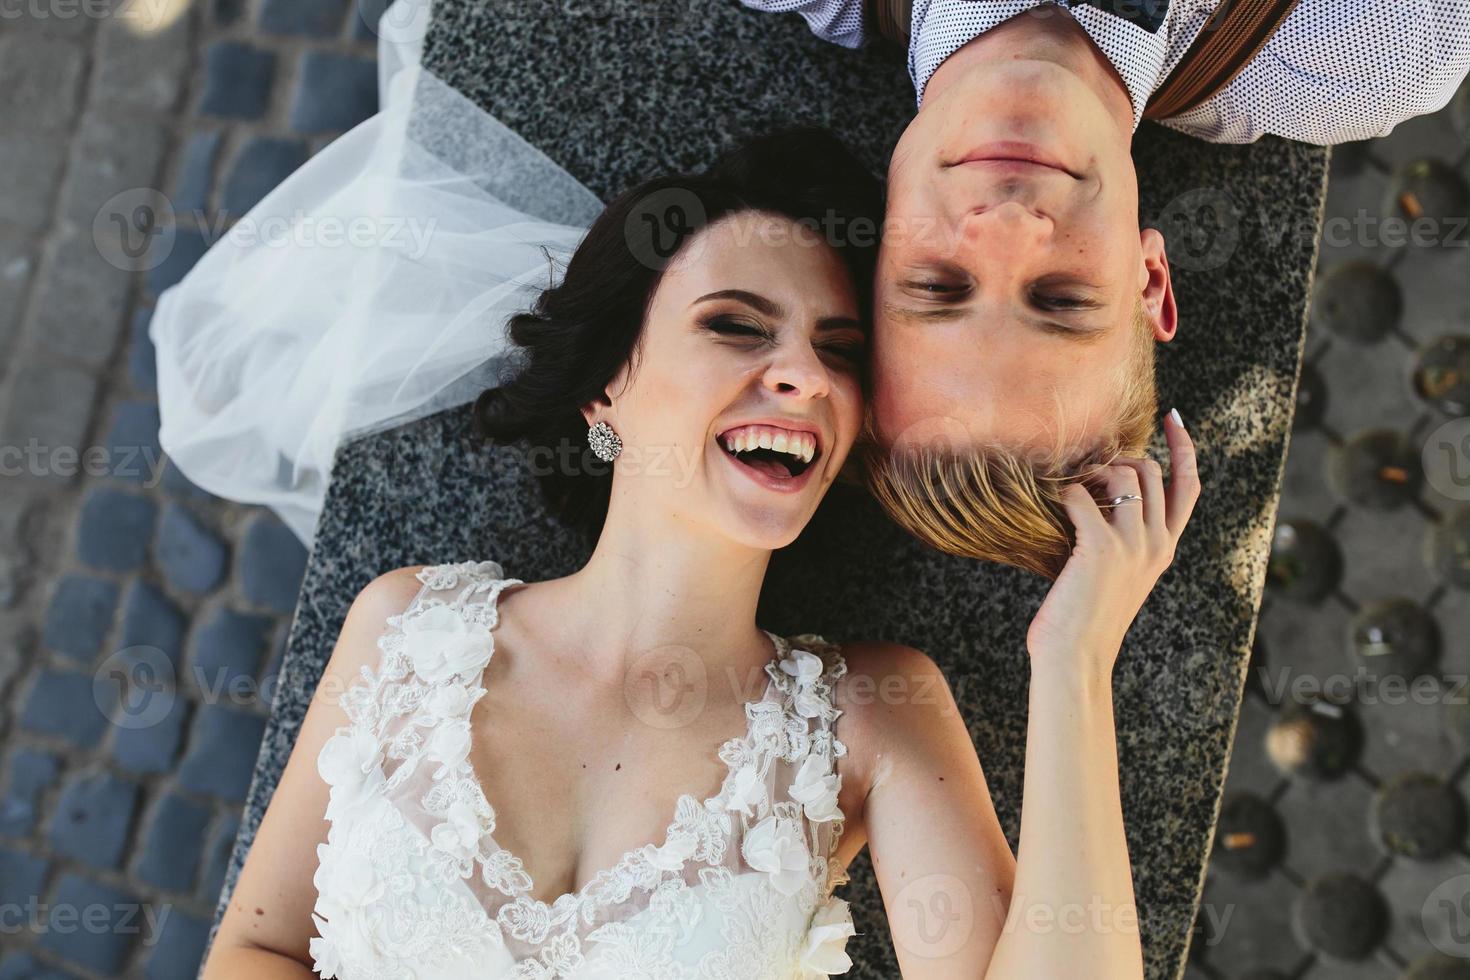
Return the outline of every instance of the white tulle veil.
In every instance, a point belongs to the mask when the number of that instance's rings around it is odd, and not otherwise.
[[[314,536],[335,452],[343,441],[396,426],[474,399],[493,379],[497,355],[504,353],[506,318],[529,307],[555,276],[603,206],[597,196],[500,122],[420,65],[420,52],[430,10],[428,0],[397,0],[379,22],[380,111],[312,157],[222,235],[180,282],[161,293],[148,331],[156,350],[161,446],[185,477],[218,497],[269,506],[308,547]]]

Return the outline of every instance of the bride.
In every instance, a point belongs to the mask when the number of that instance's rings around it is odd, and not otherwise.
[[[590,560],[568,577],[526,584],[487,556],[387,571],[354,599],[219,927],[203,977],[631,978],[816,978],[846,972],[853,918],[837,890],[853,857],[868,847],[905,978],[1141,977],[1143,971],[1119,796],[1109,677],[1124,633],[1171,556],[1198,494],[1191,443],[1175,415],[1166,426],[1175,475],[1167,489],[1156,464],[1120,458],[1065,494],[1078,544],[1030,626],[1031,694],[1019,864],[1009,851],[967,728],[941,673],[925,653],[894,644],[776,636],[756,626],[755,608],[771,552],[796,538],[847,461],[861,427],[874,244],[811,230],[878,219],[882,204],[872,177],[828,135],[801,132],[747,142],[703,174],[654,180],[624,193],[592,220],[557,282],[509,322],[518,367],[476,400],[477,426],[496,441],[549,449],[583,438],[589,452],[560,455],[543,482],[559,512],[597,533]],[[213,286],[209,257],[160,307],[154,330],[161,365],[193,365],[160,391],[164,424],[232,403],[215,396],[289,348],[293,331],[252,335],[228,350],[182,352],[179,330],[225,322],[182,315]],[[298,368],[294,383],[322,378],[321,402],[343,390],[312,451],[351,428],[341,407],[385,389]],[[466,376],[449,369],[372,424],[464,398]],[[555,221],[506,219],[486,231],[481,244],[506,249],[554,240]],[[279,448],[292,404],[317,412],[298,388],[292,402],[258,400],[252,424]],[[407,356],[431,339],[403,328],[412,321],[444,338],[440,321],[420,317],[371,334],[384,350]],[[306,252],[276,291],[322,276],[330,258]],[[265,480],[293,490],[307,517],[319,487],[272,472]],[[450,279],[525,283],[499,267],[459,269]],[[480,291],[479,322],[523,291]],[[388,294],[382,303],[442,305],[444,296]],[[368,290],[402,282],[392,275],[358,280]],[[1125,503],[1100,507],[1089,490]],[[1036,928],[1038,911],[1062,928]]]

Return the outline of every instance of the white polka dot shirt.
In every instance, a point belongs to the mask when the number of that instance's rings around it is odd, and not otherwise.
[[[1247,143],[1267,133],[1314,144],[1331,144],[1387,135],[1400,121],[1443,108],[1470,69],[1470,0],[1302,0],[1258,55],[1229,86],[1195,109],[1162,122],[1171,127],[1214,142]],[[1149,97],[1187,50],[1219,0],[1055,0],[1056,4],[1077,20],[1118,71],[1130,92],[1136,129]],[[913,0],[908,66],[920,106],[928,79],[948,56],[975,37],[1018,14],[1052,0]],[[817,36],[847,47],[858,47],[869,39],[863,20],[863,0],[741,0],[746,6],[767,11],[799,13]]]

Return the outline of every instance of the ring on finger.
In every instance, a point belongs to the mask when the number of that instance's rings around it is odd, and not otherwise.
[[[1123,494],[1109,499],[1104,506],[1111,507],[1116,507],[1123,503],[1130,501],[1142,501],[1142,496],[1134,494]]]

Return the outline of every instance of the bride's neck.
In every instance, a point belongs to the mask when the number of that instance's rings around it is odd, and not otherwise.
[[[771,552],[741,545],[720,535],[660,516],[653,518],[615,500],[591,558],[581,570],[547,584],[545,613],[556,615],[559,633],[578,651],[583,668],[610,682],[627,676],[648,653],[682,647],[694,652],[709,671],[752,666],[752,653],[768,645],[755,625],[756,608]]]

